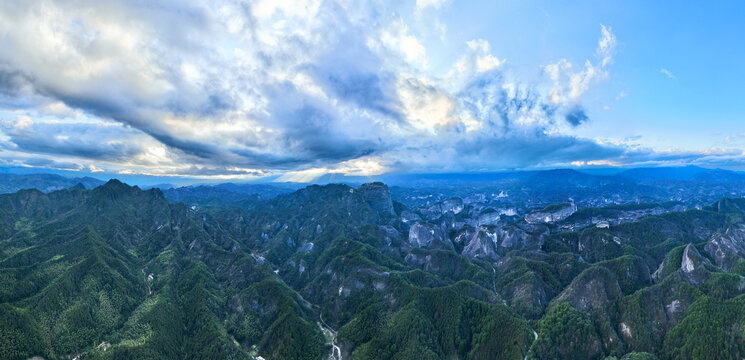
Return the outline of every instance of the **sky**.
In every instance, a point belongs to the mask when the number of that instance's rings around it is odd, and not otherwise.
[[[0,2],[0,167],[98,176],[163,179],[178,182],[185,179],[310,181],[324,174],[367,176],[390,173],[478,172],[527,169],[698,165],[704,167],[745,170],[745,107],[742,86],[745,81],[745,3],[740,1],[688,2],[656,1],[458,1],[454,0],[366,1],[285,0],[281,1],[57,1],[12,0]]]

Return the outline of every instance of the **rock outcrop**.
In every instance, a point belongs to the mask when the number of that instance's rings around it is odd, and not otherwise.
[[[552,205],[545,208],[539,211],[535,211],[529,214],[525,215],[525,221],[532,224],[543,223],[553,223],[561,221],[567,218],[576,212],[577,208],[576,204],[572,201],[567,203]]]
[[[680,270],[682,273],[683,277],[688,283],[696,285],[703,283],[709,276],[712,266],[708,259],[704,258],[699,252],[693,244],[688,244],[684,250],[681,260]]]
[[[492,211],[487,211],[483,212],[477,217],[476,222],[479,226],[484,225],[495,225],[499,223],[501,219],[501,212],[490,209]]]
[[[420,211],[425,218],[429,220],[434,220],[447,213],[458,214],[464,209],[464,204],[462,199],[458,198],[452,198],[433,205],[427,208],[420,209]]]
[[[380,182],[362,184],[357,190],[358,192],[369,206],[376,211],[382,216],[389,216],[395,214],[389,188],[388,186]]]
[[[710,255],[716,264],[718,266],[725,270],[730,271],[740,259],[745,258],[745,226],[740,225],[730,227],[723,233],[718,233],[713,236],[708,243],[704,246],[704,250]]]
[[[622,291],[615,275],[607,269],[599,266],[595,266],[584,271],[566,288],[559,294],[555,300],[556,302],[565,301],[569,302],[575,309],[582,311],[587,311],[600,308],[601,306],[618,298],[622,295]]]
[[[452,240],[456,247],[462,246],[461,254],[471,258],[482,258],[499,259],[500,249],[502,249],[502,255],[506,251],[517,249],[534,248],[539,248],[543,237],[541,234],[530,233],[516,226],[509,225],[505,226],[478,226],[476,227],[466,226],[459,230]]]
[[[444,231],[440,227],[427,223],[417,222],[410,228],[408,240],[410,245],[416,247],[427,248],[454,249],[452,242],[447,238]]]
[[[463,239],[465,246],[462,251],[462,254],[470,258],[484,258],[497,259],[497,243],[498,239],[496,234],[483,227],[478,228],[469,230],[460,234],[459,237],[463,237]]]

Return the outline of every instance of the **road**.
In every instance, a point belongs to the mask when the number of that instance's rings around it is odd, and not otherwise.
[[[322,315],[319,311],[319,317],[320,321],[319,325],[322,331],[330,333],[332,336],[331,344],[332,346],[332,353],[328,359],[331,360],[342,360],[342,356],[340,347],[336,343],[336,331],[334,330],[323,321]]]
[[[307,301],[299,292],[295,292],[305,304],[312,308],[317,310],[319,315],[319,320],[318,324],[322,332],[331,334],[332,339],[331,340],[332,352],[327,359],[331,360],[342,360],[342,355],[340,347],[337,345],[337,341],[336,337],[337,335],[336,331],[327,324],[323,320],[320,307]],[[279,275],[277,269],[272,269],[272,272],[278,280],[284,283],[284,281]],[[258,261],[258,258],[255,254],[251,253],[250,254],[253,258]],[[272,268],[270,263],[269,265],[271,269]],[[290,286],[285,283],[285,285]]]

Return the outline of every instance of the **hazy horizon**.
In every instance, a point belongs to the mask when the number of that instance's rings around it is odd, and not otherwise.
[[[708,168],[690,165],[683,167],[604,167],[582,168],[553,168],[521,170],[523,169],[510,170],[471,172],[390,173],[366,176],[358,175],[348,175],[331,173],[305,178],[286,180],[277,175],[247,179],[235,178],[209,178],[173,176],[128,175],[99,173],[86,174],[75,171],[38,169],[29,167],[19,168],[0,167],[0,174],[25,175],[54,174],[70,178],[83,178],[88,177],[105,182],[114,179],[119,180],[130,185],[149,187],[161,185],[171,185],[175,187],[225,184],[229,183],[240,184],[291,184],[304,185],[338,183],[357,184],[377,182],[389,183],[393,180],[394,185],[400,185],[408,180],[444,178],[458,176],[473,177],[462,181],[468,182],[489,181],[477,178],[492,175],[529,173],[538,173],[547,171],[570,170],[585,174],[599,176],[608,176],[619,175],[628,170],[651,169],[693,169],[730,171],[741,174],[745,174],[745,172],[718,168]]]

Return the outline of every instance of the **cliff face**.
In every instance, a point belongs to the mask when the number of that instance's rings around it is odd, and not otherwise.
[[[458,198],[452,198],[444,201],[431,206],[427,208],[420,209],[420,211],[425,218],[429,220],[433,220],[437,219],[441,216],[449,213],[454,214],[458,214],[464,210],[464,203],[462,199]]]
[[[616,276],[611,272],[603,267],[590,267],[579,275],[554,301],[558,302],[565,301],[569,302],[575,309],[582,311],[589,311],[593,309],[597,309],[606,304],[613,301],[621,296],[622,292]]]
[[[713,270],[709,260],[705,258],[701,255],[693,244],[688,244],[684,250],[682,256],[680,270],[682,273],[684,279],[691,284],[696,285],[700,284],[709,278],[710,271]]]
[[[426,223],[417,222],[410,228],[408,240],[410,245],[417,247],[426,248],[453,249],[453,244],[446,236],[445,232],[440,227]]]
[[[553,223],[561,221],[569,217],[577,211],[577,205],[573,202],[563,204],[550,206],[542,210],[533,212],[524,216],[525,221],[532,224],[543,223]]]
[[[476,228],[478,229],[463,232],[460,236],[466,245],[463,249],[462,254],[470,258],[486,258],[497,259],[497,240],[498,242],[497,234],[483,227]]]
[[[716,233],[704,247],[705,251],[710,255],[718,266],[725,270],[730,271],[740,259],[745,258],[745,226],[741,225],[729,227],[724,233]]]
[[[598,209],[593,209],[589,208],[579,209],[576,213],[561,221],[560,225],[563,230],[571,231],[575,231],[594,226],[600,228],[605,228],[624,223],[628,223],[637,221],[646,216],[654,215],[658,215],[670,212],[678,212],[685,211],[686,207],[680,204],[664,204],[633,209],[625,209],[611,206]]]
[[[387,185],[379,182],[362,184],[357,190],[361,195],[365,201],[370,207],[378,212],[382,216],[389,216],[395,214],[389,189]]]

